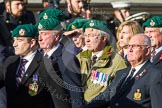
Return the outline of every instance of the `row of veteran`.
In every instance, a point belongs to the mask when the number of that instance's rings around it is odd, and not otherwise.
[[[147,35],[143,34],[137,34],[133,36],[129,42],[127,56],[129,62],[130,62],[131,66],[128,67],[119,71],[118,70],[114,79],[108,88],[103,92],[99,94],[87,108],[98,108],[103,104],[100,100],[106,99],[105,100],[111,108],[161,108],[162,104],[161,94],[162,88],[162,72],[154,65],[149,61],[151,53],[151,42]],[[98,105],[98,107],[95,106]]]
[[[7,95],[7,107],[10,108],[30,108],[34,107],[38,108],[61,108],[65,107],[69,108],[71,107],[70,103],[64,100],[64,98],[68,99],[68,94],[67,94],[65,89],[63,88],[57,83],[52,79],[51,74],[53,75],[57,75],[56,71],[50,71],[47,72],[45,65],[43,56],[37,49],[38,44],[37,39],[37,29],[32,25],[26,24],[28,25],[21,25],[17,27],[13,30],[12,36],[14,40],[13,46],[15,50],[15,56],[12,56],[8,58],[5,62],[4,67],[5,65],[5,83]],[[58,97],[63,96],[60,98]]]

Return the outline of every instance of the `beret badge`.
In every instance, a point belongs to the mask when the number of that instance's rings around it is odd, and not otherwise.
[[[44,19],[48,19],[48,15],[45,13],[43,17]]]
[[[95,26],[94,25],[94,22],[92,20],[89,25],[91,27]]]
[[[73,29],[73,30],[77,28],[73,25],[72,26],[71,28]]]
[[[43,27],[39,22],[38,29],[42,29]]]
[[[19,31],[19,35],[22,36],[26,35],[25,34],[25,30],[24,29],[20,29]]]
[[[150,26],[154,26],[155,24],[156,23],[152,20],[151,19]]]

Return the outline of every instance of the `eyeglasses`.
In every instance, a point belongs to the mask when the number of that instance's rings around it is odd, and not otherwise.
[[[147,45],[139,45],[133,44],[131,45],[127,45],[127,48],[132,48],[133,49],[145,46],[149,46]]]
[[[99,36],[100,35],[88,34],[84,34],[83,36],[87,38],[87,37],[90,38],[91,38]]]

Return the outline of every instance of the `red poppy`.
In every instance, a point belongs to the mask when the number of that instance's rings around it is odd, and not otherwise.
[[[161,61],[162,59],[162,53],[159,58]]]
[[[106,52],[106,54],[112,54],[112,52]]]

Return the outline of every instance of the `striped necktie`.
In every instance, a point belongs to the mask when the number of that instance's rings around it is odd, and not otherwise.
[[[25,64],[29,61],[25,59],[21,59],[20,64],[19,70],[18,71],[16,75],[16,84],[18,87],[25,73]]]

